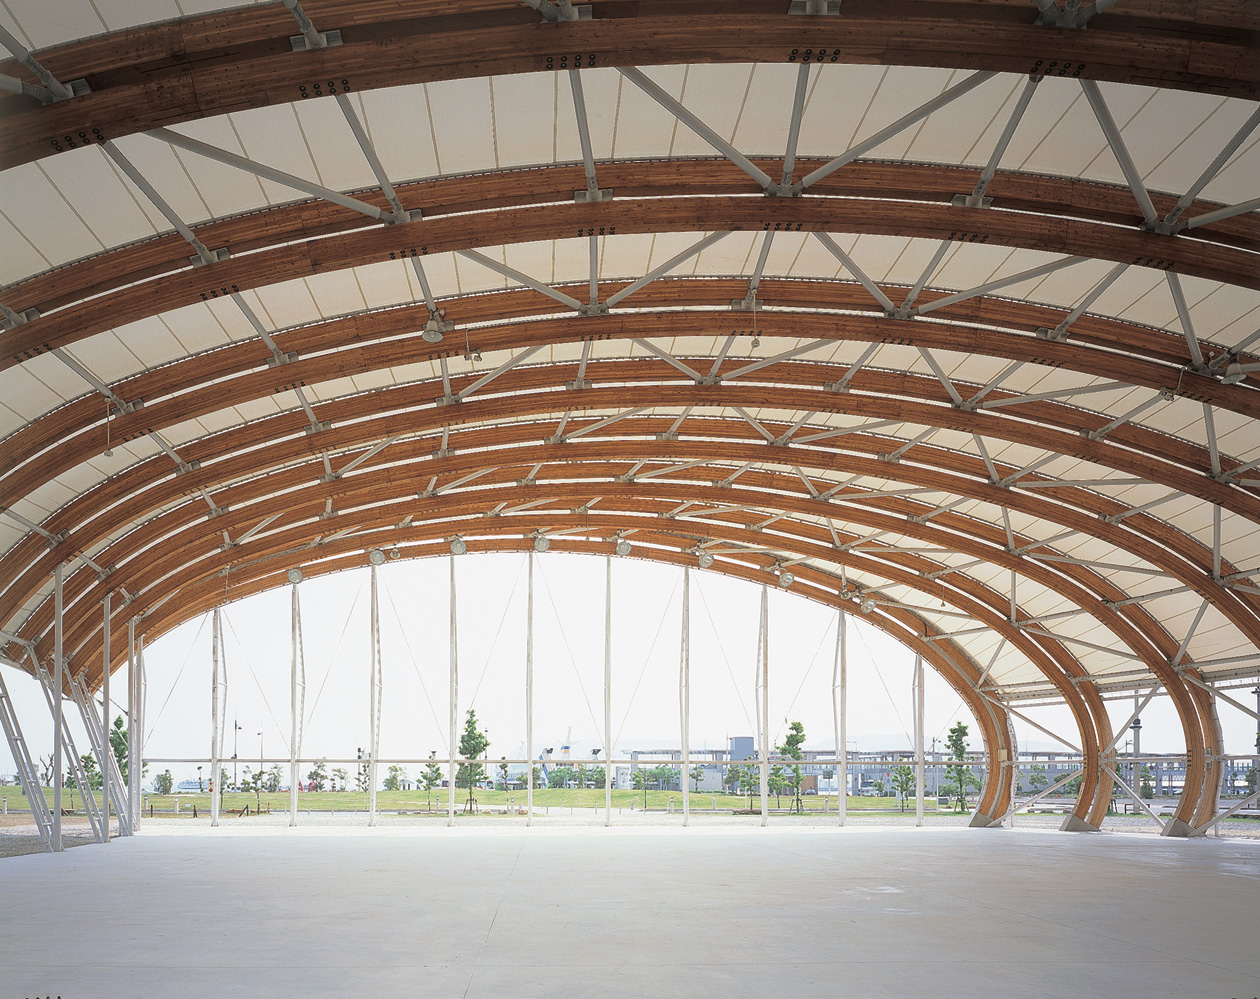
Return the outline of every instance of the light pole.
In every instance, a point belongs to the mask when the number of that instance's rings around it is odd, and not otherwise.
[[[203,766],[199,764],[197,768],[198,772],[198,778],[199,792],[204,791],[204,788],[202,780],[202,772]]]
[[[264,759],[265,761],[264,744],[264,732],[261,730],[257,733],[260,738],[260,765],[258,775],[258,780],[259,786],[261,786],[262,776],[265,768]]]
[[[239,786],[237,769],[238,749],[238,734],[241,729],[238,720],[234,718],[234,742],[232,760],[233,758],[233,788],[234,790]]]

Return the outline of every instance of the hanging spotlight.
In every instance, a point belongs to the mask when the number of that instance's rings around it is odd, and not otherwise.
[[[467,549],[465,541],[459,537],[455,537],[450,543],[450,550],[452,555],[462,555],[466,553]]]
[[[385,555],[380,549],[373,549],[368,552],[368,557],[371,564],[377,566],[383,565],[387,559]]]
[[[783,588],[787,588],[791,586],[795,579],[794,574],[789,571],[783,571],[778,578],[778,585]]]
[[[401,558],[401,552],[395,547],[389,551],[388,556],[391,560],[396,560]]]
[[[698,555],[697,561],[700,568],[705,569],[711,567],[714,561],[714,556],[707,551],[701,551]]]
[[[534,542],[534,550],[539,553],[544,553],[550,548],[550,540],[544,535],[538,535]]]
[[[867,597],[862,600],[860,607],[863,613],[870,613],[876,607],[876,600],[872,597]]]
[[[631,552],[632,548],[631,544],[623,538],[619,538],[616,543],[615,549],[618,556],[626,556]]]
[[[1227,365],[1225,372],[1221,379],[1222,385],[1232,385],[1237,384],[1243,381],[1245,377],[1245,373],[1241,365],[1238,361],[1233,361]]]
[[[288,581],[293,584],[300,583],[304,578],[301,569],[295,567],[289,569],[286,574]]]

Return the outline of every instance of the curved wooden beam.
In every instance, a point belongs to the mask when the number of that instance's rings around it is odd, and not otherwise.
[[[12,309],[47,312],[126,286],[189,269],[189,244],[173,231],[62,265],[4,288],[3,299]],[[580,164],[500,170],[395,185],[399,201],[428,220],[490,209],[507,209],[566,202],[586,183]],[[1041,217],[1081,220],[1111,226],[1138,227],[1142,221],[1128,187],[1078,179],[999,170],[985,191],[995,209]],[[357,230],[368,225],[361,214],[325,201],[299,201],[196,224],[190,229],[204,245],[240,255]],[[897,202],[903,211],[913,211],[916,203],[950,205],[954,196],[974,187],[978,170],[956,166],[858,160],[810,187],[809,197],[856,197]],[[745,173],[726,159],[693,158],[664,161],[600,161],[599,176],[625,200],[701,194],[746,195],[757,191]],[[1189,247],[1203,242],[1260,253],[1260,214],[1246,213],[1176,235]],[[1162,218],[1176,206],[1177,195],[1149,192]],[[772,176],[782,174],[783,160],[756,158],[752,161]],[[388,212],[389,206],[379,191],[360,191],[354,195]],[[1223,206],[1198,200],[1184,211],[1189,215],[1207,213]],[[800,170],[809,171],[823,165],[823,160],[797,160]]]
[[[1260,97],[1260,60],[1255,49],[1256,15],[1246,0],[1189,5],[1160,0],[1127,3],[1093,18],[1085,31],[1037,25],[1038,10],[1029,3],[955,2],[946,8],[926,0],[901,0],[895,13],[873,0],[846,0],[837,17],[794,17],[781,4],[771,11],[762,0],[679,0],[666,6],[616,0],[593,0],[593,19],[549,24],[523,5],[502,0],[465,5],[457,12],[435,0],[402,0],[392,5],[310,0],[306,10],[320,30],[340,30],[343,43],[333,48],[295,52],[289,40],[298,31],[287,11],[272,5],[191,17],[63,45],[40,53],[40,60],[60,80],[86,79],[90,94],[46,105],[17,94],[0,99],[6,142],[0,149],[0,169],[71,148],[174,123],[336,93],[454,79],[596,66],[809,61],[983,69],[1026,75],[1032,73],[1193,90],[1246,99]],[[31,80],[22,66],[9,61],[0,72]]]
[[[388,260],[495,245],[561,239],[589,233],[617,235],[669,232],[749,231],[841,232],[975,242],[1146,266],[1260,290],[1256,253],[1114,226],[926,203],[909,210],[904,204],[856,198],[761,199],[745,197],[704,196],[673,199],[560,204],[489,210],[471,216],[435,218],[403,227],[372,227],[168,274],[161,280],[122,289],[26,322],[5,334],[0,372],[54,348],[64,347],[104,331],[169,310],[276,283]]]

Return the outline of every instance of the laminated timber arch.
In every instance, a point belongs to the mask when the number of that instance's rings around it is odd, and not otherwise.
[[[101,682],[99,598],[114,591],[129,603],[113,618],[114,650],[133,615],[151,638],[217,603],[281,584],[287,567],[317,573],[362,564],[364,548],[391,545],[420,558],[460,533],[473,551],[522,549],[537,532],[555,534],[557,548],[604,553],[624,534],[644,557],[676,564],[711,549],[720,571],[762,581],[789,565],[803,595],[863,615],[923,655],[964,696],[983,729],[988,764],[980,815],[1006,814],[1013,781],[1010,703],[1053,696],[1071,708],[1087,767],[1074,817],[1096,829],[1110,801],[1113,733],[1103,694],[1160,684],[1175,703],[1189,761],[1175,823],[1192,830],[1214,816],[1222,749],[1210,683],[1254,673],[1260,630],[1254,537],[1260,515],[1256,335],[1195,336],[1208,297],[1187,301],[1181,277],[1213,289],[1260,290],[1260,214],[1202,195],[1204,154],[1168,194],[1114,181],[995,168],[986,181],[970,163],[857,160],[827,174],[841,148],[801,157],[616,156],[471,173],[327,192],[340,201],[258,202],[151,238],[102,240],[101,252],[6,276],[1,377],[16,378],[54,356],[86,376],[112,332],[192,309],[247,308],[254,328],[101,381],[30,414],[3,441],[0,506],[16,515],[42,495],[63,496],[0,548],[0,625],[44,659],[51,649],[48,573],[68,559],[66,635],[72,671]],[[0,66],[28,92],[0,97],[0,165],[88,163],[107,139],[137,157],[171,125],[339,93],[526,72],[697,63],[792,64],[799,127],[805,82],[848,65],[933,66],[1153,85],[1253,102],[1260,92],[1255,13],[1247,5],[1125,0],[1072,25],[1029,2],[875,5],[846,0],[839,16],[796,16],[760,3],[594,3],[592,20],[545,24],[529,7],[488,0],[453,15],[434,3],[306,5],[318,28],[340,30],[341,45],[302,50],[291,14],[275,3],[62,44],[37,55],[56,80],[84,80],[71,99],[43,101],[27,65]],[[337,280],[379,266],[424,268],[490,247],[505,265],[549,244],[553,275],[533,290],[497,290],[481,278],[392,304],[286,323],[258,320],[278,288]],[[840,250],[834,276],[769,261],[772,239],[798,237],[813,246],[856,235],[939,247],[931,265],[870,278]],[[750,247],[742,265],[701,265],[690,278],[659,276],[609,312],[639,275],[634,239],[693,238],[726,232]],[[1089,306],[1121,273],[1163,272],[1180,320],[1161,326],[1135,310]],[[1076,290],[998,298],[1018,268],[986,266],[977,247],[1002,247],[1040,276],[1087,272]],[[588,278],[554,263],[576,237],[601,259]],[[103,475],[92,462],[110,440],[129,453],[126,467]],[[979,668],[978,635],[1010,647],[998,667]],[[436,344],[417,336],[439,307],[453,328]],[[948,252],[974,278],[949,280],[934,265]],[[148,176],[159,197],[172,178]]]

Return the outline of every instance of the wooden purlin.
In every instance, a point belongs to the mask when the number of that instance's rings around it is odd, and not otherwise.
[[[55,47],[37,55],[60,80],[87,79],[91,93],[45,106],[15,94],[0,99],[6,141],[0,149],[0,170],[81,145],[166,125],[312,97],[426,82],[597,66],[811,61],[993,70],[1024,75],[1034,73],[1204,92],[1245,99],[1260,97],[1255,7],[1242,0],[1195,4],[1132,0],[1092,19],[1086,31],[1035,25],[1038,12],[1030,3],[935,2],[903,0],[895,17],[874,0],[846,0],[837,17],[789,16],[786,3],[769,5],[760,0],[674,0],[670,3],[595,0],[593,19],[543,25],[537,13],[512,0],[464,4],[456,11],[434,0],[405,0],[389,5],[311,0],[307,12],[321,30],[341,30],[341,46],[293,53],[289,38],[297,32],[289,13],[278,6],[246,7],[138,28]],[[13,61],[0,64],[0,72],[30,80],[25,67]]]

